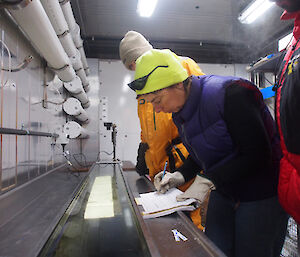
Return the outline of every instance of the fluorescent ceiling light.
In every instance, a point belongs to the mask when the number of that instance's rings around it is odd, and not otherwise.
[[[280,51],[284,49],[293,42],[291,41],[293,40],[291,40],[293,36],[293,35],[292,31],[291,33],[282,38],[278,41],[278,51]]]
[[[157,0],[138,0],[137,11],[138,12],[140,16],[145,17],[150,17],[152,14],[156,6],[157,2]]]
[[[270,7],[274,5],[274,3],[269,1],[270,0],[255,0],[248,6],[246,8],[240,15],[238,18],[241,23],[249,24],[256,20],[257,18],[267,11]]]

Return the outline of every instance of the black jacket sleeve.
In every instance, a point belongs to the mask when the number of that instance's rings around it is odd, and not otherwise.
[[[149,174],[149,171],[146,164],[145,158],[145,154],[149,147],[147,143],[144,143],[140,142],[138,150],[137,161],[136,165],[136,169],[137,173],[141,176],[148,174]]]
[[[177,170],[182,173],[186,182],[195,177],[199,171],[200,172],[202,169],[203,168],[199,166],[193,159],[189,154],[187,158],[185,161],[182,166]]]
[[[256,100],[257,94],[256,90],[246,88],[238,84],[231,84],[226,90],[224,108],[224,119],[237,151],[236,157],[221,165],[214,168],[206,173],[208,178],[213,181],[216,187],[220,189],[225,186],[247,177],[251,174],[253,174],[267,168],[271,161],[271,147],[270,142],[261,114],[259,102]]]

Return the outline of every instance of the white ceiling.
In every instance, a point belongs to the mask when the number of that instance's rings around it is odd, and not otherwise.
[[[253,55],[249,58],[256,58],[263,51],[267,52],[274,49],[275,41],[279,36],[288,32],[292,27],[291,22],[284,22],[279,20],[282,10],[276,6],[272,7],[264,16],[251,25],[241,25],[237,19],[239,13],[250,1],[244,0],[159,0],[153,15],[149,18],[142,18],[136,13],[137,0],[91,0],[85,1],[71,0],[72,7],[77,21],[81,28],[81,34],[85,41],[85,46],[88,56],[102,58],[118,58],[118,43],[127,31],[135,30],[141,33],[157,48],[166,48],[170,45],[182,54],[186,52],[194,57],[199,58],[213,59],[212,51],[219,51],[218,56],[230,60],[236,59],[236,54]],[[202,49],[199,43],[202,42]]]

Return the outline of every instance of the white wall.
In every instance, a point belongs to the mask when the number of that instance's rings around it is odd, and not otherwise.
[[[121,61],[100,61],[99,65],[100,95],[100,129],[100,155],[101,159],[111,159],[112,155],[105,154],[112,152],[111,131],[107,131],[103,124],[106,121],[115,123],[117,126],[117,152],[116,157],[122,160],[129,160],[135,163],[136,157],[136,153],[140,139],[140,127],[137,112],[137,102],[135,93],[126,85],[133,80],[134,73],[126,70]]]
[[[104,152],[110,153],[112,152],[111,131],[107,131],[103,124],[104,121],[116,123],[118,132],[117,137],[117,158],[124,160],[129,160],[135,164],[138,145],[140,141],[140,126],[137,111],[137,102],[135,98],[136,96],[134,92],[130,90],[127,84],[133,80],[134,72],[128,71],[123,65],[121,61],[99,60],[100,99],[100,122],[99,126],[100,136],[100,155],[101,159],[111,159],[113,155],[109,155]],[[237,64],[233,65],[223,64],[199,64],[203,72],[207,74],[228,75],[243,77],[248,79],[248,75],[245,69],[247,64]]]
[[[90,88],[87,94],[90,101],[90,106],[85,110],[89,118],[90,122],[87,124],[82,124],[82,127],[86,129],[90,137],[86,139],[75,139],[75,141],[80,141],[80,149],[75,149],[77,154],[82,152],[85,156],[87,162],[93,162],[98,159],[99,151],[99,109],[100,100],[99,99],[100,84],[98,75],[99,71],[99,64],[98,59],[88,59],[88,65],[90,69],[90,73],[87,78],[89,82],[89,86]],[[84,160],[79,160],[84,163]]]
[[[21,70],[16,72],[1,71],[0,82],[0,117],[1,127],[13,129],[25,129],[40,132],[57,132],[53,129],[57,124],[61,125],[65,123],[65,118],[61,112],[54,109],[62,106],[54,105],[49,103],[47,108],[43,107],[42,101],[47,94],[47,100],[57,102],[57,93],[43,88],[44,80],[43,62],[37,53],[21,33],[19,29],[5,16],[1,12],[0,19],[0,52],[1,68],[9,69],[9,51],[11,56],[11,67],[14,68],[21,64],[26,56],[32,55],[33,59],[28,66]],[[6,135],[1,135],[0,154],[0,194],[4,193],[8,190],[18,186],[52,169],[56,166],[63,162],[61,146],[55,146],[51,145],[52,139],[48,137],[32,136],[24,136]],[[68,148],[72,149],[77,146],[71,143]]]
[[[247,79],[249,79],[249,75],[251,75],[246,72],[246,64],[214,64],[200,63],[198,64],[204,73],[208,75],[213,75],[232,76],[236,76],[241,77]]]
[[[23,35],[17,26],[0,10],[0,68],[8,69],[10,63],[9,52],[11,56],[11,67],[14,68],[18,66],[23,62],[25,57],[30,55],[34,58],[25,68],[16,72],[0,71],[0,119],[1,127],[13,129],[25,129],[40,132],[46,132],[57,133],[57,128],[61,128],[69,120],[75,117],[67,116],[62,110],[62,100],[70,95],[61,87],[60,89],[50,86],[44,87],[44,62],[30,43]],[[0,194],[4,193],[13,188],[25,183],[65,162],[62,152],[62,146],[59,144],[53,144],[54,141],[48,137],[32,136],[20,136],[1,134],[0,151]],[[95,59],[95,66],[91,59],[91,76],[87,78],[90,79],[91,89],[88,94],[92,105],[86,110],[91,117],[91,121],[87,126],[90,135],[90,139],[72,139],[65,149],[70,151],[72,157],[76,154],[80,155],[78,159],[85,165],[85,158],[81,156],[84,150],[87,161],[95,161],[99,150],[98,127],[99,119],[97,115],[99,108],[99,103],[98,60]],[[43,105],[43,99],[47,103],[47,107]],[[71,158],[72,162],[78,167],[78,164],[74,163],[74,158]]]

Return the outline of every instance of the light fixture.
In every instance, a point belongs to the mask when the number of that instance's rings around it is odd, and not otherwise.
[[[137,11],[141,17],[150,17],[152,14],[156,6],[157,2],[157,0],[138,0]]]
[[[269,1],[270,0],[256,0],[252,2],[251,3],[251,4],[246,7],[239,16],[238,18],[241,23],[249,24],[253,22],[254,21],[272,6],[274,5],[274,3]]]

